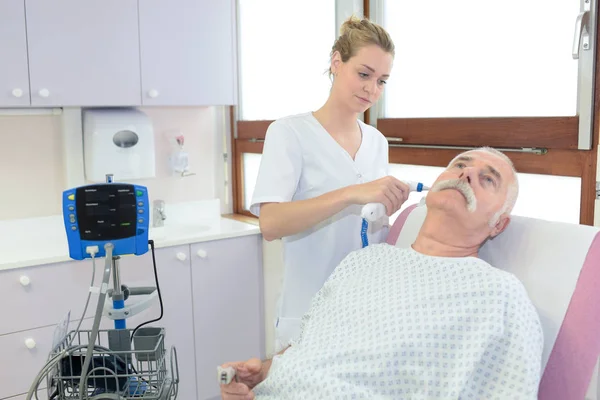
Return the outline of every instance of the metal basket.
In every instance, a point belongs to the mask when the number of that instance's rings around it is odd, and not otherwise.
[[[82,368],[92,331],[87,330],[71,331],[64,340],[49,356],[53,357],[67,350],[48,378],[48,388],[49,396],[55,395],[54,399],[67,400],[80,399],[80,391],[83,390],[83,399],[90,400],[135,400],[139,399],[152,400],[171,400],[177,397],[179,378],[176,349],[172,346],[169,358],[165,353],[165,332],[163,328],[140,328],[149,330],[150,334],[143,334],[141,344],[136,342],[137,334],[133,337],[136,349],[127,351],[116,351],[109,349],[108,340],[110,330],[100,330],[96,339],[91,363],[85,378],[87,385],[80,385]]]

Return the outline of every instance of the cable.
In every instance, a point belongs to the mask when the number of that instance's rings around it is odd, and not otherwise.
[[[98,300],[97,308],[93,324],[92,331],[89,337],[85,359],[80,379],[80,382],[87,383],[87,372],[92,359],[93,351],[99,331],[99,327],[102,315],[103,308],[106,297],[106,289],[109,282],[112,263],[113,244],[108,242],[105,246],[105,266],[103,279]],[[84,390],[79,390],[79,399],[84,400]]]
[[[87,352],[84,361],[80,382],[84,382],[88,380],[87,370],[91,361],[94,349],[103,348],[95,344],[96,338],[98,334],[102,312],[102,308],[106,297],[106,290],[101,289],[106,287],[110,278],[110,263],[112,260],[112,245],[110,250],[105,246],[107,257],[107,265],[105,269],[92,330],[88,344],[82,345],[72,346],[75,335],[71,338],[68,347],[50,359],[42,368],[34,380],[27,395],[26,400],[31,400],[33,395],[37,396],[37,391],[42,379],[66,356],[71,354],[76,350],[87,348]],[[160,317],[143,323],[137,326],[133,331],[131,337],[132,342],[137,330],[147,324],[161,320],[164,314],[164,308],[158,278],[154,244],[153,240],[148,241],[151,248],[155,281],[159,299],[160,307]],[[78,332],[88,307],[91,295],[91,291],[88,296],[82,317],[75,332]],[[94,274],[93,272],[91,287],[93,287],[95,276],[95,252],[92,250],[88,253],[92,255]],[[50,399],[54,399],[59,394],[56,392],[51,395]],[[79,397],[81,400],[84,392],[80,389]],[[133,366],[131,365],[133,372],[137,374]]]
[[[363,248],[368,246],[368,223],[367,219],[363,218],[362,221],[361,232],[361,236],[362,246]]]
[[[38,387],[42,380],[49,372],[52,369],[66,356],[70,356],[72,354],[76,351],[88,347],[87,343],[86,345],[79,345],[68,347],[64,349],[59,353],[55,355],[49,360],[45,364],[37,375],[33,382],[27,395],[26,400],[30,400],[35,392],[36,397],[37,395]]]
[[[112,260],[112,244],[109,249],[105,246],[107,256],[103,279],[100,290],[97,308],[91,333],[88,344],[82,345],[72,346],[72,343],[79,330],[88,308],[91,292],[88,295],[82,317],[67,347],[62,351],[50,359],[42,368],[34,380],[27,395],[26,400],[31,400],[33,395],[37,396],[37,392],[39,385],[44,377],[65,357],[80,349],[87,348],[87,352],[84,361],[80,378],[80,383],[87,381],[88,377],[87,370],[91,361],[94,349],[102,349],[102,347],[95,344],[99,329],[99,325],[102,313],[102,309],[106,296],[106,288],[110,279],[110,264]],[[138,329],[147,324],[161,320],[164,314],[164,309],[158,277],[154,244],[153,240],[148,241],[151,248],[155,281],[159,299],[160,307],[160,317],[143,323],[137,326],[133,331],[131,337],[132,341],[135,334]],[[93,287],[96,269],[95,262],[95,255],[97,250],[92,249],[87,253],[91,254],[93,266],[93,273],[90,287]],[[55,399],[58,394],[58,390],[51,395],[50,399]],[[83,399],[83,390],[79,390],[79,398]],[[134,373],[138,374],[132,364],[130,366]]]
[[[67,348],[71,346],[76,336],[79,332],[80,328],[85,317],[90,300],[93,286],[94,286],[96,269],[95,258],[96,250],[95,252],[93,249],[87,252],[91,254],[93,270],[92,277],[90,285],[90,291],[89,291],[82,315],[76,328],[67,346]],[[96,249],[97,251],[97,247],[95,245]]]
[[[160,315],[158,318],[139,324],[133,331],[129,340],[133,341],[134,336],[138,329],[145,325],[161,320],[164,314],[163,302],[158,278],[155,256],[154,240],[149,240],[148,243],[150,244],[153,263],[154,272],[156,288],[157,289],[160,306]]]

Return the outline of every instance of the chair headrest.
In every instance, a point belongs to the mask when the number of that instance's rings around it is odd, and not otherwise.
[[[584,343],[579,343],[581,351],[595,354],[590,358],[591,366],[588,378],[588,382],[600,350],[600,305],[596,306],[600,301],[599,286],[594,287],[591,282],[600,283],[600,242],[599,229],[595,227],[542,220],[518,216],[513,216],[507,229],[495,238],[486,242],[480,250],[480,257],[494,267],[513,273],[524,285],[539,314],[544,333],[544,349],[541,368],[546,369],[553,351],[565,351],[564,346],[571,346],[574,340],[580,341],[580,337],[593,329],[597,338],[592,337]],[[401,247],[408,247],[414,242],[427,213],[427,206],[410,206],[399,216],[390,230],[388,243]],[[562,353],[557,362],[560,364],[566,362]],[[578,335],[577,339],[573,339],[573,334]],[[583,398],[583,396],[565,398]],[[583,362],[581,358],[576,362]],[[572,353],[573,349],[567,350]]]

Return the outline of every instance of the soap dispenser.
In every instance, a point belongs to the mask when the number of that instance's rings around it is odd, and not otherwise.
[[[182,177],[191,175],[195,175],[189,171],[189,155],[184,149],[184,145],[185,139],[183,134],[180,134],[175,137],[176,145],[170,158],[170,162],[173,173],[177,175]]]

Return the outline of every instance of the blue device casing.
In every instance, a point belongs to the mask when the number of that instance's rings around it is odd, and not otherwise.
[[[126,185],[134,188],[135,194],[135,205],[136,209],[135,228],[132,235],[124,238],[100,240],[84,240],[80,231],[78,216],[77,201],[77,190],[82,188],[95,187],[106,185],[119,185],[119,183],[100,184],[88,185],[77,188],[70,189],[63,192],[63,216],[69,250],[69,254],[72,259],[81,260],[92,257],[86,251],[87,246],[98,246],[99,251],[94,257],[105,257],[106,253],[104,247],[105,243],[113,243],[113,256],[128,255],[144,255],[148,250],[149,218],[149,207],[148,192],[146,187],[138,185]]]

